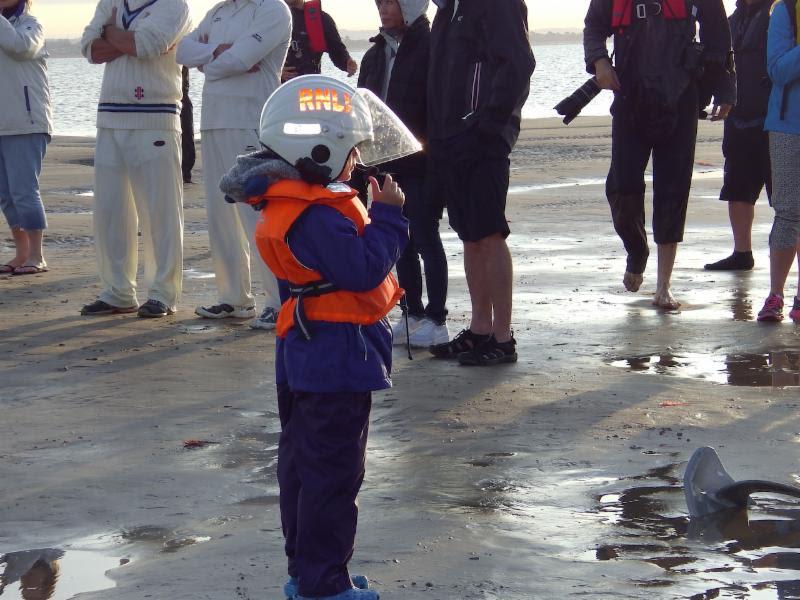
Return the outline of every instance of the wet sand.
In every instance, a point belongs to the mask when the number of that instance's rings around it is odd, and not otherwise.
[[[799,517],[792,504],[763,497],[748,519],[738,516],[701,524],[688,520],[680,486],[685,463],[696,446],[715,446],[732,476],[798,483],[800,329],[791,323],[768,326],[753,321],[768,290],[767,237],[773,215],[764,198],[758,202],[754,232],[756,270],[743,274],[703,272],[702,264],[728,255],[731,244],[726,205],[716,200],[721,182],[721,124],[702,123],[685,243],[679,248],[673,291],[684,307],[668,313],[652,308],[655,260],[639,293],[623,292],[624,251],[611,226],[602,184],[610,156],[608,119],[584,118],[565,128],[558,120],[528,121],[512,159],[514,192],[508,197],[515,271],[515,328],[521,362],[496,369],[468,369],[415,352],[413,362],[396,350],[395,389],[375,395],[367,476],[362,493],[359,537],[351,571],[368,575],[385,598],[468,599],[794,597],[800,553],[800,527],[781,519]],[[0,419],[0,553],[50,547],[66,550],[55,598],[68,598],[85,588],[108,563],[66,559],[91,553],[131,562],[108,572],[117,588],[81,594],[81,600],[279,598],[285,575],[275,476],[278,433],[273,374],[274,336],[239,325],[196,319],[192,307],[214,299],[201,183],[186,186],[185,295],[178,315],[156,322],[129,316],[85,318],[77,310],[98,293],[90,210],[92,140],[61,137],[51,145],[41,183],[50,221],[46,251],[52,271],[38,276],[0,278]],[[442,223],[450,267],[451,333],[465,326],[469,307],[458,240]],[[0,260],[11,258],[7,233],[0,243]],[[189,438],[214,442],[202,448],[185,449]]]

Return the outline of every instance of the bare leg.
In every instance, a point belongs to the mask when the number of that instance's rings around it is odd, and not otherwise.
[[[796,255],[797,254],[798,276],[798,281],[796,297],[800,298],[800,241],[798,244]]]
[[[12,229],[12,235],[15,245],[16,254],[14,259],[7,264],[9,264],[15,267],[23,265],[28,259],[30,250],[28,233],[18,227]]]
[[[27,236],[29,250],[27,259],[25,262],[26,265],[41,266],[45,266],[46,263],[43,257],[43,248],[42,244],[43,234],[43,230],[30,230],[26,232]]]
[[[754,205],[747,202],[734,201],[730,201],[728,206],[729,210],[729,217],[733,233],[734,241],[734,250],[740,252],[748,252],[752,250],[751,234],[755,211]]]
[[[624,275],[623,282],[624,286],[627,291],[633,292],[637,292],[640,288],[643,282],[643,274],[636,274],[626,271]]]
[[[672,295],[670,287],[671,278],[677,251],[677,243],[658,244],[658,272],[655,297],[654,296],[653,305],[664,309],[673,310],[679,308],[680,304]]]
[[[483,254],[480,242],[464,242],[464,264],[471,304],[472,313],[471,318],[470,329],[474,334],[487,335],[492,332],[492,309],[489,276],[487,270],[486,258]]]
[[[498,342],[508,342],[511,338],[511,325],[513,270],[512,260],[505,238],[498,233],[474,242],[465,242],[465,267],[472,306],[472,316],[470,330],[478,334],[493,333]]]
[[[793,248],[775,250],[774,248],[770,250],[770,293],[783,297],[785,283],[798,251],[797,247]]]

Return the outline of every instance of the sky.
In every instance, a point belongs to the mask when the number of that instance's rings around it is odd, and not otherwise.
[[[54,38],[79,37],[86,23],[90,20],[96,4],[96,0],[34,0],[33,12],[43,24],[47,37]],[[527,0],[529,11],[529,25],[533,30],[568,29],[580,29],[588,4],[587,0]],[[371,30],[377,28],[378,22],[374,0],[323,0],[323,8],[333,16],[340,29],[355,30]],[[218,0],[187,0],[192,13],[193,22],[198,23],[204,15]],[[729,11],[733,9],[734,0],[724,0]],[[431,9],[431,17],[435,10]]]

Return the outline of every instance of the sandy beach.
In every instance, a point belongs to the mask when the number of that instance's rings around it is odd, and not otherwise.
[[[773,216],[764,195],[757,205],[754,239],[755,270],[741,274],[704,272],[702,266],[731,252],[727,205],[716,200],[722,180],[721,123],[701,123],[685,242],[679,249],[672,287],[683,308],[668,313],[651,307],[656,262],[652,259],[640,293],[623,291],[624,251],[612,228],[603,186],[610,156],[610,121],[605,118],[580,118],[567,128],[556,119],[527,121],[512,160],[512,186],[508,206],[515,271],[514,329],[519,343],[520,363],[493,369],[468,369],[415,350],[413,361],[397,348],[393,390],[375,394],[366,479],[360,498],[361,516],[352,572],[368,575],[385,600],[616,598],[800,598],[800,513],[793,502],[762,496],[747,518],[689,522],[681,486],[686,461],[697,446],[714,446],[734,478],[800,483],[800,328],[789,322],[769,326],[753,321],[769,288],[767,237]],[[65,550],[53,599],[108,600],[280,599],[285,573],[275,472],[279,426],[274,391],[274,334],[249,330],[245,323],[203,321],[192,314],[196,305],[215,300],[200,169],[185,190],[185,292],[177,315],[158,321],[133,316],[81,317],[78,309],[100,292],[92,240],[92,139],[55,138],[49,149],[40,186],[50,219],[45,248],[49,273],[0,279],[0,554],[50,547]],[[442,230],[450,265],[450,333],[466,326],[469,307],[458,239],[444,220]],[[0,263],[13,256],[9,232],[0,235]],[[13,583],[0,596],[17,600],[19,583]],[[200,448],[184,448],[187,439],[212,442]]]

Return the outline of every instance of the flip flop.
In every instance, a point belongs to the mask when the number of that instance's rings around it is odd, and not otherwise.
[[[16,267],[14,265],[8,264],[3,264],[5,265],[0,265],[0,274],[13,274],[14,271]]]
[[[45,265],[23,265],[13,269],[13,275],[29,275],[43,273],[49,271],[48,267]]]

